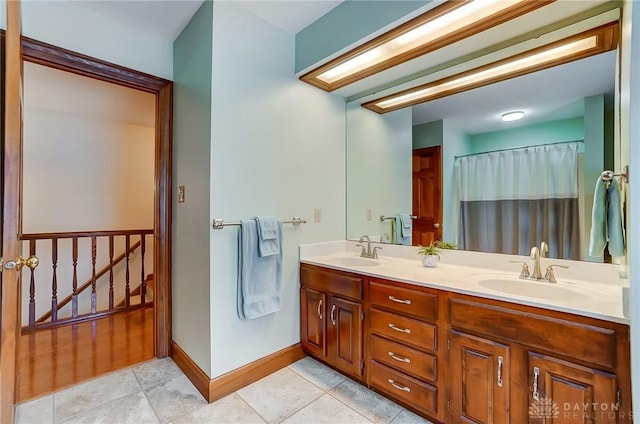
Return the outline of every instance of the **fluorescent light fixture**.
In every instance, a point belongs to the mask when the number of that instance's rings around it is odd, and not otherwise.
[[[507,122],[514,121],[522,119],[524,117],[525,113],[524,111],[511,111],[513,112],[508,112],[501,115],[501,120]]]
[[[556,0],[448,0],[442,4],[380,36],[303,75],[300,79],[328,91],[332,91],[354,82],[471,36],[510,20],[550,3]]]
[[[618,41],[619,25],[616,21],[565,39],[477,68],[403,91],[364,103],[363,106],[379,113],[383,113],[443,97],[526,74],[615,49]]]

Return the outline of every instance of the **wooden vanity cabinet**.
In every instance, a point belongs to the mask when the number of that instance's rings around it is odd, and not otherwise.
[[[498,423],[505,424],[509,423],[510,385],[509,380],[510,349],[507,345],[490,340],[452,330],[450,335],[449,354],[450,413],[455,422],[488,423]]]
[[[562,422],[567,423],[630,423],[630,374],[628,326],[554,311],[461,295],[451,294],[449,300],[449,380],[450,423],[524,423]],[[622,402],[623,394],[627,401],[625,406]]]
[[[415,410],[433,419],[444,421],[444,393],[441,389],[443,378],[443,364],[441,358],[439,315],[439,297],[436,291],[400,283],[372,278],[368,284],[368,329],[367,333],[368,347],[368,382],[370,387]]]
[[[334,271],[303,264],[301,268],[301,345],[308,354],[357,379],[362,379],[364,366],[363,347],[363,333],[362,278],[352,274]]]
[[[440,423],[513,424],[536,423],[595,424],[632,423],[629,329],[627,325],[566,313],[445,291],[302,264],[301,269],[301,345],[307,353],[429,419]]]

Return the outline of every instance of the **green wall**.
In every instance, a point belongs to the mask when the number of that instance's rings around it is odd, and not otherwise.
[[[412,137],[413,145],[413,149],[418,149],[437,146],[441,146],[443,143],[443,120],[439,120],[423,124],[413,126],[413,132]]]
[[[213,2],[206,0],[174,43],[173,75],[174,79],[174,150],[173,165],[174,187],[185,185],[185,203],[177,203],[174,195],[173,212],[172,243],[173,248],[172,267],[172,337],[207,375],[211,377],[210,284],[210,235],[208,229],[210,202],[211,114],[213,22]]]
[[[548,122],[533,124],[509,129],[490,132],[471,135],[469,137],[469,151],[465,154],[473,154],[497,150],[569,141],[582,140],[585,132],[584,125],[584,117],[578,117]]]
[[[430,2],[432,0],[346,0],[328,13],[295,35],[295,72],[299,72],[346,48],[352,44],[394,22]]]

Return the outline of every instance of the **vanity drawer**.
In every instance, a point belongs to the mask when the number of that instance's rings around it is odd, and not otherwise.
[[[419,348],[433,351],[437,351],[437,343],[436,326],[410,318],[395,314],[374,309],[372,309],[370,318],[371,332],[405,343],[410,344]]]
[[[300,271],[300,281],[302,286],[314,288],[320,291],[329,292],[348,298],[356,300],[362,300],[362,289],[363,285],[362,278],[351,274],[328,270],[302,264]]]
[[[371,339],[371,356],[373,360],[419,378],[428,380],[435,382],[437,378],[437,358],[409,347],[372,334]]]
[[[520,343],[529,346],[569,357],[578,360],[610,368],[614,368],[616,364],[616,333],[613,329],[596,326],[580,322],[578,316],[574,321],[554,316],[548,316],[522,310],[510,309],[500,306],[481,303],[469,300],[453,298],[450,301],[450,320],[452,327]]]
[[[420,381],[383,365],[375,361],[371,361],[371,386],[397,399],[425,412],[430,415],[436,415],[437,411],[437,388],[429,384]]]
[[[422,319],[432,321],[436,321],[437,317],[437,296],[433,294],[407,288],[399,287],[388,284],[370,281],[370,300],[372,305],[378,306]]]

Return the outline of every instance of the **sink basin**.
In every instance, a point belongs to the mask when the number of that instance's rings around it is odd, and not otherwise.
[[[337,258],[334,258],[329,261],[333,262],[338,265],[349,266],[358,266],[362,267],[367,266],[377,266],[380,264],[378,260],[358,257],[341,257]]]
[[[579,302],[593,300],[590,296],[584,294],[576,290],[550,283],[521,280],[515,280],[500,278],[490,278],[477,282],[481,286],[493,290],[515,295],[525,296],[539,299],[554,300],[570,298],[574,301]]]

